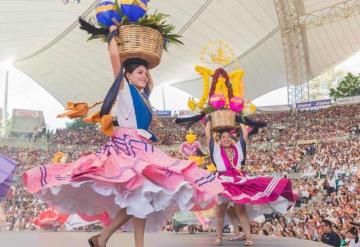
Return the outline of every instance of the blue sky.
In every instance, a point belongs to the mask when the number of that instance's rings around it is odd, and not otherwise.
[[[52,128],[64,127],[67,120],[59,119],[55,118],[57,114],[63,111],[63,107],[45,90],[30,78],[13,67],[10,70],[9,90],[8,111],[10,114],[13,108],[40,110],[44,112],[46,123]],[[166,108],[173,110],[187,109],[186,103],[189,95],[180,90],[177,89],[170,86],[164,86],[165,94]],[[259,106],[269,105],[268,102],[270,102],[274,105],[287,104],[287,96],[286,87],[273,91],[254,100],[254,103]],[[337,69],[359,73],[360,71],[360,51],[353,56],[338,66]],[[151,101],[155,108],[159,109],[163,109],[161,89],[156,87],[151,97]],[[3,96],[5,72],[4,66],[0,66],[0,107],[3,108]]]

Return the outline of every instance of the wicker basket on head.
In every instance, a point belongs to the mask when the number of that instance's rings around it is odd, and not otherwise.
[[[119,28],[119,35],[117,38],[119,54],[123,62],[124,61],[129,58],[139,58],[143,59],[149,63],[149,68],[153,68],[157,66],[160,62],[162,54],[164,43],[164,38],[161,33],[154,29],[149,27],[138,25],[131,24],[133,25],[124,25]]]
[[[230,110],[218,110],[210,113],[211,121],[211,128],[216,131],[217,130],[227,128],[234,128],[237,126],[236,121],[236,113]]]

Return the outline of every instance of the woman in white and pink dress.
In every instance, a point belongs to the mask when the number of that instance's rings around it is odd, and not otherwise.
[[[245,246],[252,246],[253,243],[250,232],[250,226],[248,214],[253,214],[250,212],[246,212],[245,205],[252,205],[248,209],[253,209],[257,211],[253,213],[264,213],[269,208],[284,213],[287,209],[290,202],[295,202],[297,197],[292,191],[291,180],[284,178],[260,177],[252,178],[248,176],[241,170],[246,158],[246,141],[248,137],[248,132],[247,127],[241,124],[241,128],[227,129],[217,130],[217,139],[214,139],[210,129],[210,125],[208,122],[206,132],[209,141],[210,151],[212,159],[217,168],[218,173],[217,176],[222,183],[224,190],[221,194],[220,203],[217,208],[216,219],[217,217],[217,238],[212,244],[217,246],[222,244],[222,231],[224,224],[224,217],[227,211],[230,202],[233,203],[234,210],[240,221],[240,223],[245,233]]]
[[[109,142],[100,148],[97,152],[83,157],[73,162],[59,166],[50,164],[39,166],[24,173],[24,182],[28,191],[40,198],[56,210],[70,214],[79,214],[92,216],[106,212],[111,217],[112,221],[100,234],[89,239],[90,246],[105,247],[108,240],[115,231],[121,227],[133,227],[136,247],[144,247],[144,231],[159,231],[176,210],[200,210],[216,204],[217,196],[222,190],[221,183],[217,180],[215,175],[198,168],[195,162],[172,158],[154,146],[152,142],[156,139],[153,134],[148,131],[152,118],[152,109],[148,99],[152,86],[152,82],[147,62],[141,59],[128,59],[122,63],[118,53],[116,41],[112,38],[117,35],[117,27],[111,25],[109,39],[109,53],[114,75],[116,79],[105,99],[100,112],[100,116],[108,115],[113,104],[116,118],[114,122],[115,128]],[[126,224],[132,218],[132,225]]]

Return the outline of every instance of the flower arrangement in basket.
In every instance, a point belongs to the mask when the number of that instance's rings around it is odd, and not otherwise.
[[[229,128],[238,126],[236,118],[255,113],[256,107],[250,102],[244,102],[244,84],[242,80],[244,73],[243,69],[239,69],[229,73],[222,67],[218,68],[214,71],[209,68],[200,66],[196,66],[195,69],[197,73],[201,75],[203,82],[203,89],[202,96],[197,103],[192,97],[188,100],[188,106],[191,110],[204,112],[206,114],[210,114],[212,129]],[[213,42],[203,49],[201,53],[201,60],[206,62],[207,61],[204,57],[207,52],[210,57],[210,62],[214,64],[229,65],[235,58],[235,54],[223,40],[218,42]],[[210,51],[211,45],[216,47],[215,51]],[[210,77],[212,77],[212,80],[210,84]]]
[[[167,50],[170,44],[183,44],[180,40],[180,36],[174,33],[175,26],[164,22],[168,15],[156,12],[151,14],[147,14],[149,0],[120,0],[115,2],[107,1],[102,1],[97,5],[95,10],[96,14],[96,24],[92,19],[88,22],[83,19],[79,19],[81,29],[85,30],[91,35],[88,40],[99,39],[106,40],[109,33],[109,26],[117,24],[119,28],[116,38],[118,44],[119,54],[123,61],[129,58],[139,58],[143,59],[149,63],[149,68],[155,68],[160,62],[162,54],[162,49]]]

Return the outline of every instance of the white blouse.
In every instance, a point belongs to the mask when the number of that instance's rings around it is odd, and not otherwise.
[[[216,165],[218,171],[221,172],[226,171],[226,167],[221,155],[221,149],[219,144],[215,142],[214,143],[213,158]],[[238,158],[236,166],[236,169],[240,169],[242,164],[241,164],[244,159],[244,156],[240,141],[238,141],[235,146],[237,150],[238,154]]]
[[[119,90],[119,92],[117,96],[115,106],[113,110],[114,110],[115,114],[114,114],[117,118],[118,123],[120,127],[131,128],[137,128],[137,124],[135,111],[133,103],[133,98],[132,98],[130,89],[129,85],[125,80],[124,83],[124,88]]]

